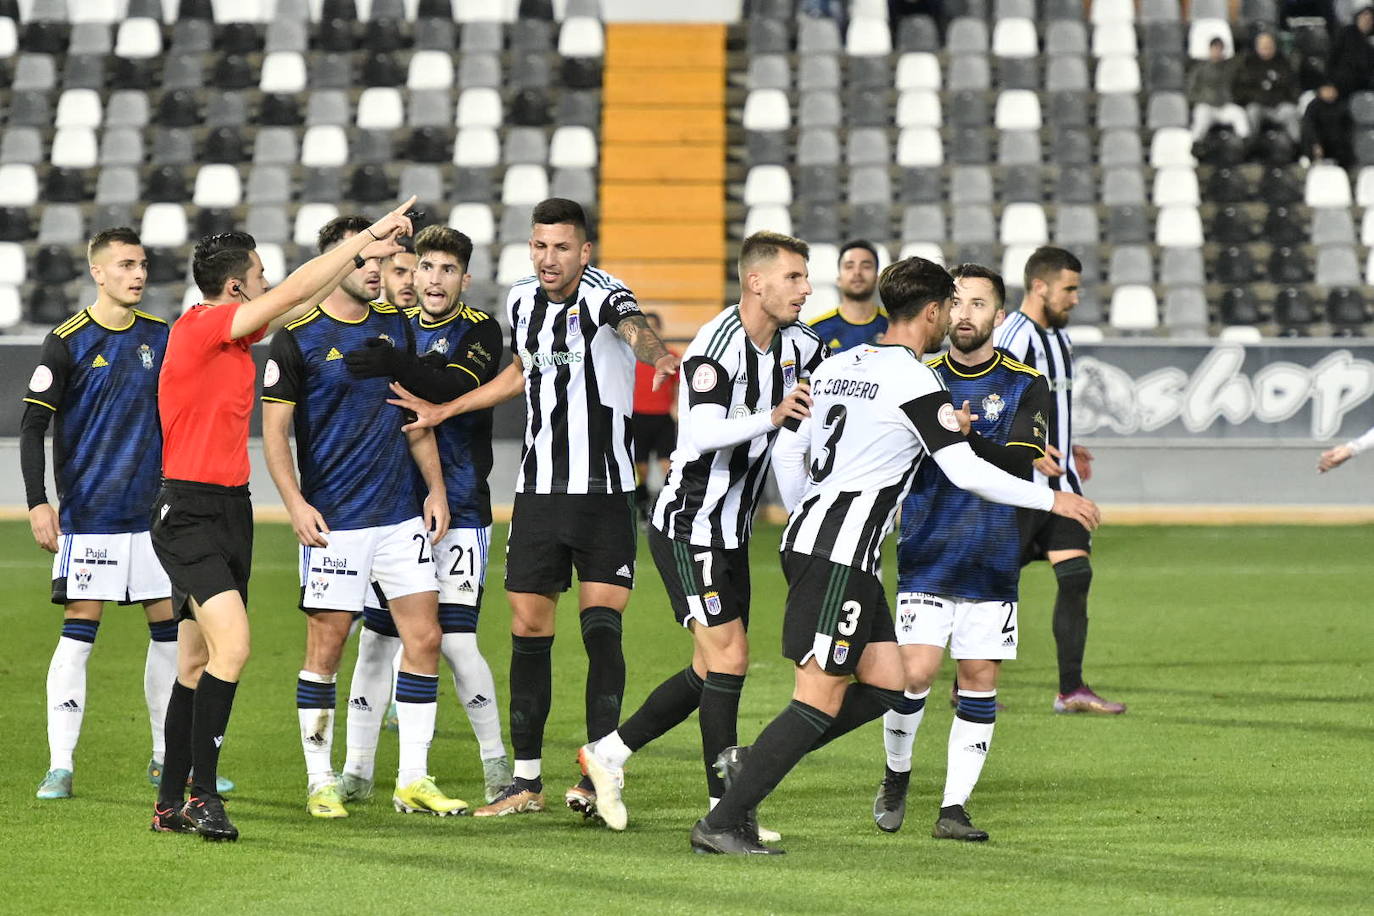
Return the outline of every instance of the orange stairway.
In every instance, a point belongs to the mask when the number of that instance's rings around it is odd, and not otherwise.
[[[725,294],[726,26],[611,24],[607,26],[604,71],[600,180],[600,238],[595,263],[626,282],[645,309],[658,312],[664,319],[666,338],[688,339],[721,308]]]

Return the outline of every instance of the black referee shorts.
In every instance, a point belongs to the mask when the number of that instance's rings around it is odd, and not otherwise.
[[[751,586],[748,547],[729,549],[698,546],[672,539],[654,527],[650,527],[648,533],[650,551],[664,584],[677,622],[684,627],[693,621],[710,628],[737,619],[748,629]]]
[[[151,537],[154,549],[171,582],[174,615],[182,619],[195,619],[189,598],[200,604],[223,592],[235,589],[247,605],[253,542],[253,524],[250,494],[248,486],[230,487],[189,481],[165,480],[153,506],[151,521]]]
[[[633,493],[595,494],[519,494],[515,496],[507,545],[505,583],[507,591],[542,594],[555,594],[569,589],[574,568],[581,582],[599,582],[633,588],[638,535]]]
[[[635,458],[636,462],[647,463],[652,455],[662,460],[669,459],[676,443],[676,424],[670,414],[656,414],[634,413],[630,418],[630,427]]]
[[[1021,561],[1023,565],[1034,561],[1046,559],[1048,551],[1081,550],[1091,553],[1091,533],[1075,520],[1055,515],[1047,511],[1033,510],[1019,510],[1018,515],[1021,531]]]

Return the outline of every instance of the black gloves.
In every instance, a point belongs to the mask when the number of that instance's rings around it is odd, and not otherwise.
[[[364,343],[363,347],[350,351],[344,355],[345,364],[350,374],[357,378],[369,378],[382,377],[397,378],[404,373],[414,359],[411,354],[396,347],[388,340],[377,338],[369,338]]]

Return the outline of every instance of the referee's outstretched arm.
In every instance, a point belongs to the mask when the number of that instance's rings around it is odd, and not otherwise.
[[[395,239],[412,233],[411,220],[405,215],[417,198],[413,196],[373,224],[363,233],[357,233],[333,248],[307,262],[289,275],[281,284],[258,298],[246,301],[234,313],[230,335],[235,339],[253,334],[301,304],[327,295],[354,266],[353,261],[365,248],[380,243],[383,247],[372,253],[382,258],[403,249]]]

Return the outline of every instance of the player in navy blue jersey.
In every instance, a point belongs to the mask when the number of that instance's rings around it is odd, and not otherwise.
[[[902,827],[915,737],[932,683],[939,671],[946,645],[957,664],[957,709],[949,734],[945,792],[934,834],[938,838],[985,841],[988,835],[972,825],[964,808],[988,753],[995,720],[997,679],[1001,661],[1016,658],[1018,586],[1021,554],[1018,508],[987,501],[952,484],[935,463],[922,464],[902,509],[903,522],[898,545],[898,600],[896,632],[907,683],[902,704],[884,715],[887,769],[873,808],[876,824],[889,833]],[[992,346],[991,336],[1003,317],[1004,285],[1000,276],[987,268],[965,263],[951,270],[955,283],[948,352],[928,362],[969,417],[968,442],[979,457],[1023,479],[1031,479],[1033,462],[1045,454],[1047,423],[1052,407],[1048,383],[1039,373]]]
[[[868,241],[856,239],[845,243],[840,250],[838,266],[838,287],[841,299],[837,308],[808,322],[833,354],[861,344],[878,342],[888,328],[888,316],[877,301],[878,258],[876,248]]]
[[[342,356],[376,337],[411,350],[412,325],[395,306],[374,304],[380,289],[380,260],[358,257],[355,269],[321,303],[274,337],[263,380],[264,443],[268,466],[290,515],[300,544],[301,609],[307,613],[306,657],[297,684],[298,718],[308,777],[307,811],[317,817],[346,817],[331,759],[336,673],[353,617],[363,612],[366,594],[374,581],[389,603],[404,650],[397,685],[400,764],[393,801],[398,811],[461,814],[467,803],[444,795],[427,774],[428,749],[434,731],[440,634],[433,546],[448,529],[449,509],[434,434],[403,434],[403,413],[386,403],[388,380],[353,378]],[[325,252],[369,227],[365,217],[339,217],[320,229],[319,250]],[[286,432],[293,422],[300,470],[298,485]]]
[[[172,618],[170,582],[152,550],[148,518],[161,478],[161,433],[157,409],[157,383],[170,328],[163,320],[138,310],[147,279],[147,257],[138,235],[130,228],[114,228],[95,235],[88,244],[88,260],[98,291],[96,302],[56,328],[45,339],[26,394],[21,436],[21,461],[32,530],[38,546],[56,555],[53,570],[52,602],[65,606],[62,632],[46,678],[50,767],[36,795],[43,799],[71,796],[74,755],[86,708],[87,666],[106,601],[144,604],[150,635],[145,666],[145,693],[153,740],[149,774],[156,783],[165,754],[164,725],[167,703],[176,675],[176,623]],[[50,506],[45,487],[44,435],[53,423],[54,467],[60,511]]]
[[[477,738],[488,802],[511,781],[511,768],[502,739],[493,675],[477,644],[476,631],[484,587],[492,520],[488,477],[492,464],[490,409],[453,417],[435,428],[451,519],[449,531],[436,546],[442,654],[452,671],[455,687]],[[441,402],[457,398],[496,376],[502,344],[502,332],[494,317],[465,305],[460,297],[471,277],[466,272],[473,248],[470,238],[451,228],[435,225],[423,229],[414,239],[418,307],[408,310],[416,344],[414,352],[374,337],[362,348],[345,353],[345,363],[356,378],[392,378],[432,401]],[[345,801],[369,791],[385,696],[390,693],[397,639],[390,615],[375,600],[367,608],[349,700],[348,755],[340,782]]]

